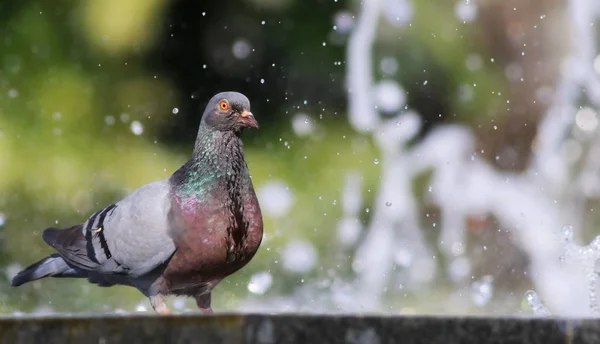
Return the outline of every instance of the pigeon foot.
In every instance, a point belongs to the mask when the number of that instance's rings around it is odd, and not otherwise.
[[[161,315],[170,315],[171,313],[166,304],[166,298],[163,294],[159,294],[150,297],[150,302],[155,312]]]
[[[207,314],[214,314],[214,313],[212,309],[213,308],[200,308],[199,306],[199,309],[202,313]]]
[[[209,292],[204,294],[198,295],[195,297],[197,306],[202,313],[207,314],[212,314],[214,313],[211,307],[211,293]]]

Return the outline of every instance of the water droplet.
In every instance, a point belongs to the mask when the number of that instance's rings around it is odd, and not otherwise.
[[[256,192],[263,210],[265,214],[276,217],[280,217],[287,214],[294,202],[294,195],[286,184],[278,180],[270,180],[272,181],[266,182],[259,186]]]
[[[179,113],[179,109],[176,107],[172,109],[172,113],[174,114],[178,114]]]
[[[116,121],[114,117],[112,116],[107,116],[106,115],[105,120],[106,125],[110,126],[114,125]]]
[[[292,128],[295,134],[301,137],[309,135],[314,132],[315,126],[311,120],[310,122],[310,117],[305,113],[297,113],[292,118]]]
[[[489,302],[493,295],[493,278],[491,275],[487,275],[474,282],[471,286],[471,298],[474,304],[479,307],[483,307]]]
[[[373,163],[377,165],[378,163],[379,165],[379,160],[378,159],[374,159]]]
[[[313,269],[317,262],[318,258],[316,249],[310,242],[302,240],[293,240],[282,249],[281,256],[284,269],[292,272],[301,273],[305,273]]]
[[[143,125],[138,121],[133,121],[130,126],[130,128],[133,134],[138,136],[142,134],[144,130]]]
[[[474,20],[477,16],[477,5],[473,4],[468,1],[459,1],[455,6],[454,12],[456,17],[464,22],[470,22]]]
[[[260,80],[261,85],[262,84],[266,83],[265,82],[265,81],[262,77]]]
[[[178,310],[183,310],[185,307],[185,300],[182,298],[176,298],[173,302],[173,307]]]
[[[389,113],[399,111],[402,107],[406,105],[407,96],[405,91],[398,82],[389,80],[382,80],[375,85],[374,90],[375,99],[375,103],[379,109],[385,112]]]
[[[389,207],[393,204],[392,203],[388,201],[388,202],[385,203],[386,206]]]
[[[342,11],[335,14],[334,21],[337,31],[343,34],[348,32],[353,28],[354,24],[354,15],[351,13],[347,11]]]
[[[380,68],[383,73],[390,75],[392,75],[396,73],[398,69],[398,63],[395,57],[384,57],[380,62]]]
[[[146,312],[147,310],[147,308],[144,303],[141,302],[137,304],[135,310],[137,312]]]
[[[238,59],[245,59],[249,56],[252,51],[252,47],[250,43],[250,42],[245,39],[239,39],[234,42],[234,43],[232,47],[232,52],[234,56]]]
[[[266,271],[262,271],[264,272],[259,272],[252,275],[248,284],[247,289],[252,293],[262,295],[271,287],[273,280],[272,274]]]
[[[453,260],[448,266],[448,273],[450,277],[455,283],[464,280],[468,276],[471,269],[471,264],[468,258],[462,256]]]

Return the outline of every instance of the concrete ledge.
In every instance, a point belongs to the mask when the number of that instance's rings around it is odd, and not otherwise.
[[[181,343],[238,343],[259,344],[334,343],[365,344],[412,343],[442,343],[446,344],[459,343],[538,343],[542,344],[561,343],[600,343],[600,320],[588,320],[457,317],[436,317],[304,315],[262,315],[225,314],[216,316],[182,315],[163,317],[147,315],[81,316],[0,318],[0,344],[62,343],[88,343],[101,344],[124,343],[128,344]]]

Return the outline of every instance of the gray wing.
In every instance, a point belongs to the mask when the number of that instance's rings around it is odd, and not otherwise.
[[[129,275],[138,276],[145,274],[167,261],[175,251],[175,245],[170,235],[171,230],[169,225],[168,216],[171,206],[169,194],[170,188],[168,181],[164,180],[148,184],[138,189],[121,201],[116,204],[103,221],[101,230],[104,234],[105,244],[100,240],[94,243],[94,247],[100,246],[101,251],[96,250],[98,257],[106,259],[104,268],[110,270],[115,263],[127,269]],[[98,228],[98,226],[91,226],[91,228]]]
[[[175,245],[170,235],[171,230],[168,221],[168,216],[171,205],[169,195],[169,182],[165,180],[144,185],[119,202],[108,206],[92,215],[84,224],[63,230],[51,228],[44,231],[44,240],[56,249],[67,262],[82,269],[107,274],[126,274],[135,277],[143,275],[151,271],[168,260],[175,251]]]

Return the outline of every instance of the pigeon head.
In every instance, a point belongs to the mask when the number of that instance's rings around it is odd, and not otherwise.
[[[258,128],[258,124],[250,110],[250,103],[247,97],[240,93],[236,92],[224,92],[215,95],[210,100],[207,105],[202,118],[202,124],[212,130],[225,131],[231,131],[238,132],[245,128]]]

